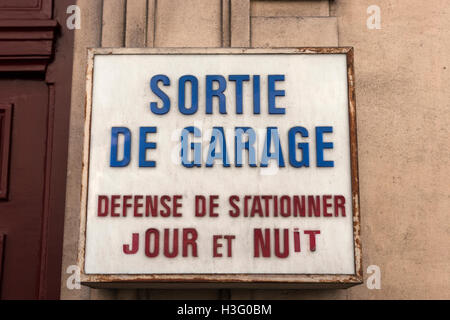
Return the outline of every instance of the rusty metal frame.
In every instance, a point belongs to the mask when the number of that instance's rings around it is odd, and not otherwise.
[[[241,48],[128,48],[93,48],[88,50],[87,83],[85,109],[85,118],[84,141],[82,165],[82,177],[80,231],[77,262],[81,272],[81,283],[94,288],[197,288],[343,288],[347,288],[363,282],[360,214],[357,133],[355,92],[354,57],[353,47],[304,47],[300,48],[253,49]],[[351,161],[351,178],[355,274],[85,274],[84,267],[87,213],[87,204],[89,161],[91,115],[94,67],[94,59],[96,55],[113,55],[187,54],[203,54],[207,55],[222,54],[340,54],[346,54],[347,64],[348,106]]]

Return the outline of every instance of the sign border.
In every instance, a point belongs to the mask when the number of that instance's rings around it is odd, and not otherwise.
[[[202,288],[209,287],[234,288],[345,288],[363,283],[360,212],[359,195],[358,154],[354,70],[354,52],[353,47],[302,47],[298,48],[278,48],[274,49],[252,48],[89,48],[86,78],[86,91],[84,137],[82,164],[82,177],[80,223],[77,264],[80,269],[80,280],[82,284],[96,288],[118,288],[122,287],[141,288],[170,288],[179,287]],[[346,54],[347,64],[348,104],[351,163],[351,177],[355,274],[350,274],[85,274],[84,267],[86,236],[88,183],[90,140],[91,118],[94,66],[94,59],[96,55],[113,55],[186,54],[205,54],[209,55],[222,54]]]

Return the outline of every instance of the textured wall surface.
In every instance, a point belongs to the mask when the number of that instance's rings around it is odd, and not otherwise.
[[[450,118],[447,113],[450,106],[449,76],[450,60],[450,8],[445,0],[435,0],[432,5],[423,1],[376,0],[381,10],[381,29],[368,29],[366,22],[369,16],[366,9],[376,1],[369,0],[266,1],[233,0],[78,0],[82,15],[82,28],[76,31],[66,206],[64,253],[61,298],[67,299],[344,299],[450,298],[449,258],[450,158]],[[369,290],[364,284],[345,290],[130,290],[82,289],[68,291],[66,267],[76,263],[79,220],[81,164],[85,94],[86,47],[213,47],[354,46],[355,59],[363,255],[364,271],[370,264],[381,267],[381,290]]]

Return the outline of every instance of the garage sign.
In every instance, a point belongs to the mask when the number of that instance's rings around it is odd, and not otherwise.
[[[79,262],[84,282],[89,285],[140,283],[148,285],[166,283],[204,283],[229,286],[251,284],[289,286],[324,284],[347,286],[361,282],[356,129],[352,48],[305,48],[272,50],[252,49],[95,49],[90,51],[87,85],[86,123],[83,165],[82,213]]]

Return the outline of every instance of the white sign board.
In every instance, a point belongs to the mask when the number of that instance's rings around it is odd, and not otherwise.
[[[347,48],[318,49],[248,50],[202,49],[192,50],[95,50],[90,53],[82,202],[82,228],[80,248],[80,263],[85,283],[124,281],[176,281],[227,282],[342,282],[351,284],[361,282],[359,234],[358,192],[355,117],[353,95],[352,50]]]

